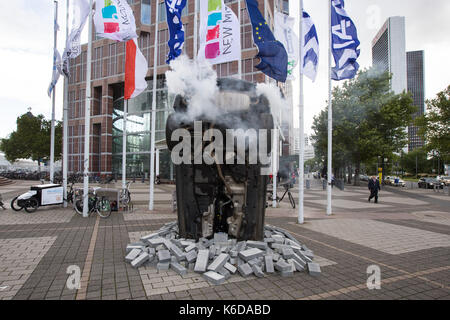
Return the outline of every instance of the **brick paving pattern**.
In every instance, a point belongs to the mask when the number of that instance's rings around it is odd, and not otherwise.
[[[314,251],[322,270],[321,277],[312,277],[306,273],[299,273],[289,278],[267,274],[264,278],[243,278],[235,276],[222,285],[214,286],[204,280],[201,276],[191,272],[181,277],[172,271],[160,272],[150,265],[134,270],[124,259],[127,244],[161,227],[165,223],[176,220],[176,214],[172,212],[169,199],[173,186],[160,186],[156,195],[157,211],[149,214],[145,207],[147,186],[139,184],[137,210],[132,213],[113,213],[109,219],[99,219],[94,215],[85,220],[71,209],[40,208],[35,214],[15,213],[10,210],[0,213],[0,299],[87,299],[120,300],[124,299],[241,300],[352,299],[450,299],[450,228],[449,197],[429,191],[416,191],[393,189],[384,189],[380,195],[380,205],[368,204],[366,188],[350,188],[345,192],[334,190],[334,216],[326,218],[324,204],[325,192],[317,190],[307,190],[305,200],[306,224],[302,226],[296,224],[297,211],[289,207],[289,203],[282,203],[279,209],[267,209],[266,223],[284,228]],[[368,290],[366,283],[368,277],[367,268],[372,265],[380,266],[382,279],[381,290]],[[68,278],[67,267],[77,265],[81,271],[81,290],[69,290],[65,284]],[[13,196],[12,192],[3,197],[7,200]],[[6,194],[0,187],[0,193]]]

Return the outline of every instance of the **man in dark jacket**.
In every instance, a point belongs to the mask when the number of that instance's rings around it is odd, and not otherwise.
[[[378,203],[378,192],[381,190],[380,183],[376,178],[377,177],[373,177],[369,180],[368,187],[371,193],[369,199],[368,198],[369,203],[374,197],[375,199],[375,203]]]

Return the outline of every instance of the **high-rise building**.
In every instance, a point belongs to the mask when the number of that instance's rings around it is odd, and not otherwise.
[[[405,17],[389,17],[374,39],[372,45],[372,50],[373,66],[380,69],[382,71],[388,71],[392,74],[391,87],[393,91],[397,94],[407,90],[407,69],[405,27]]]
[[[139,48],[147,59],[149,67],[147,74],[148,90],[129,102],[128,108],[127,137],[127,175],[148,173],[150,160],[150,132],[153,79],[154,43],[155,22],[159,24],[158,30],[157,84],[156,139],[159,157],[159,169],[162,178],[168,178],[171,164],[170,156],[164,141],[166,120],[171,111],[174,98],[168,95],[165,73],[170,68],[166,63],[168,48],[167,44],[169,37],[164,0],[128,0],[135,14]],[[92,56],[92,87],[90,157],[90,171],[95,175],[121,174],[122,142],[123,132],[125,44],[100,38],[94,36]],[[82,48],[82,55],[71,61],[69,85],[69,132],[68,136],[69,172],[83,172],[84,146],[84,120],[86,77],[87,43]],[[241,0],[241,32],[242,60],[213,66],[219,77],[238,77],[238,62],[242,67],[242,79],[252,82],[265,82],[265,76],[254,67],[260,62],[255,58],[257,49],[253,42],[252,28],[247,12],[245,1]],[[194,18],[195,4],[194,0],[188,0],[182,18],[185,29],[185,44],[183,52],[191,58],[194,58]],[[275,8],[285,12],[289,7],[289,0],[267,0],[268,25],[273,26],[273,13]],[[224,0],[226,4],[237,14],[238,8],[238,0]],[[265,12],[265,0],[258,0],[260,11]],[[156,18],[156,5],[159,6],[159,14]]]
[[[421,116],[425,114],[425,89],[424,66],[424,51],[415,51],[411,52],[407,52],[407,72],[408,90],[412,95],[413,100],[415,105],[418,109],[417,113],[413,117],[414,119]],[[418,127],[414,126],[409,126],[409,152],[413,151],[424,146],[423,140],[419,137],[418,132]]]

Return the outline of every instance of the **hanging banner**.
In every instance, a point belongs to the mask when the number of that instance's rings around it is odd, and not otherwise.
[[[276,39],[282,43],[285,48],[288,55],[288,63],[287,80],[294,80],[294,69],[297,65],[299,61],[299,37],[295,34],[294,29],[295,18],[289,16],[285,14],[279,12],[275,12],[275,17],[274,21],[275,23],[274,34]]]
[[[105,38],[122,42],[125,42],[132,39],[137,38],[135,18],[134,17],[133,12],[126,0],[96,0],[96,8],[94,18],[94,22],[96,30],[98,36]]]
[[[218,64],[232,61],[241,60],[240,24],[236,15],[229,7],[225,5],[223,0],[205,0],[200,2],[200,47],[198,57],[201,60],[206,60],[213,64]]]

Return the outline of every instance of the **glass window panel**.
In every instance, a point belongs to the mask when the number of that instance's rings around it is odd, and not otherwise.
[[[150,25],[151,23],[151,9],[150,0],[142,0],[141,3],[141,23],[145,25]]]

